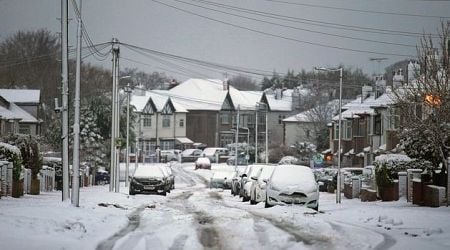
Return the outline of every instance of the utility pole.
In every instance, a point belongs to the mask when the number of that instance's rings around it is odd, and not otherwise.
[[[115,103],[116,114],[115,119],[116,117],[115,136],[117,141],[120,137],[120,104],[119,85],[120,81],[119,74],[120,74],[119,67],[119,57],[120,51],[118,43],[115,48],[117,52],[116,59],[116,87],[115,94],[116,96]],[[116,144],[116,165],[115,171],[116,169],[115,178],[115,192],[119,192],[120,190],[120,152],[121,142],[120,145]],[[117,38],[116,40],[116,44],[118,42]]]
[[[265,157],[265,163],[268,164],[269,151],[268,150],[268,107],[266,103],[265,121],[265,141],[266,141],[265,145],[266,149],[264,150],[266,150]]]
[[[118,57],[119,49],[116,47],[117,39],[113,38],[112,41],[112,86],[113,84],[112,93],[112,100],[111,109],[112,113],[111,126],[111,151],[110,155],[111,159],[110,166],[110,183],[109,190],[110,192],[114,191],[115,187],[116,177],[117,179],[116,172],[116,115],[116,109],[115,107],[117,95],[116,96],[117,91],[118,77],[117,73],[118,63]]]
[[[130,112],[129,108],[130,104],[130,96],[131,90],[130,83],[128,83],[125,89],[125,91],[127,94],[127,109],[126,128],[126,161],[125,180],[125,186],[128,187],[129,166],[130,163],[129,158],[129,128],[130,116],[129,112]]]
[[[79,159],[80,137],[80,98],[81,64],[81,58],[82,36],[82,23],[81,16],[82,0],[79,0],[79,12],[78,16],[77,39],[77,51],[76,72],[75,95],[74,104],[74,108],[75,112],[74,117],[74,124],[73,128],[74,132],[73,143],[73,168],[72,191],[72,204],[77,207],[79,207]]]
[[[61,138],[62,140],[62,168],[63,182],[62,197],[62,201],[69,199],[69,175],[68,152],[68,87],[68,0],[61,0],[61,59],[62,61],[61,66],[62,88],[62,108],[61,106],[62,132]]]
[[[237,110],[236,127],[235,144],[235,170],[237,170],[238,160],[238,148],[239,126],[240,120],[239,122],[240,110],[240,105],[238,105]]]
[[[255,107],[255,165],[258,161],[258,107],[259,109],[258,102]]]

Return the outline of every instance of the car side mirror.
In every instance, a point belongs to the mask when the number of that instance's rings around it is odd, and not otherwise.
[[[263,182],[268,183],[268,179],[263,179]]]
[[[257,180],[257,178],[253,176],[250,178],[253,180]]]

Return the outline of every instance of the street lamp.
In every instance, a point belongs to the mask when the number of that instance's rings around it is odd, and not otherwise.
[[[111,130],[112,128],[111,139],[111,160],[110,190],[111,191],[119,192],[120,186],[120,165],[118,164],[119,158],[117,152],[118,152],[117,145],[119,134],[119,129],[120,123],[119,125],[120,118],[119,120],[120,115],[119,108],[119,84],[120,80],[129,78],[132,76],[126,76],[118,77],[118,64],[117,59],[112,60],[114,64],[113,77],[112,110]],[[115,48],[116,52],[118,55],[118,48]],[[114,57],[117,58],[117,55]]]
[[[342,85],[343,71],[343,67],[333,68],[317,67],[313,68],[318,71],[322,71],[331,72],[339,71],[340,72],[339,93],[339,109],[338,140],[338,165],[337,182],[336,203],[341,203],[341,174],[340,170],[341,166],[341,142],[342,126],[341,128],[342,122]]]

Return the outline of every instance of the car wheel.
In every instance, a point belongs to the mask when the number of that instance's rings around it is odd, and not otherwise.
[[[250,200],[250,204],[252,205],[256,205],[257,203],[255,200],[251,199]]]
[[[268,203],[268,199],[266,195],[265,206],[265,208],[269,208],[273,206]]]
[[[249,198],[244,195],[242,198],[242,201],[245,202],[249,201],[251,199]]]
[[[168,194],[166,192],[162,192],[161,195],[166,196]]]
[[[316,204],[318,205],[312,208],[313,209],[317,211],[319,211],[318,208],[319,208],[319,204]]]
[[[134,190],[130,188],[129,193],[129,195],[135,195],[136,194]]]

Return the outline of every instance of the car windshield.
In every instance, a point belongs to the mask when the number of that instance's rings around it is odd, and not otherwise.
[[[193,154],[196,149],[187,149],[185,150],[181,153],[183,156],[188,156]]]
[[[272,174],[274,169],[275,169],[275,165],[269,165],[264,167],[263,167],[261,172],[259,176],[259,179],[264,180],[264,179],[268,179],[271,175]]]
[[[259,170],[264,166],[258,165],[254,165],[253,167],[252,165],[251,172],[249,174],[250,177],[256,177],[259,172]]]
[[[134,175],[134,177],[157,177],[161,178],[165,177],[164,173],[163,172],[158,165],[141,165],[135,170]]]
[[[315,185],[315,179],[313,174],[310,168],[304,166],[296,165],[280,165],[275,168],[271,177],[271,182],[279,187],[286,187],[294,185],[303,185],[308,186]]]

